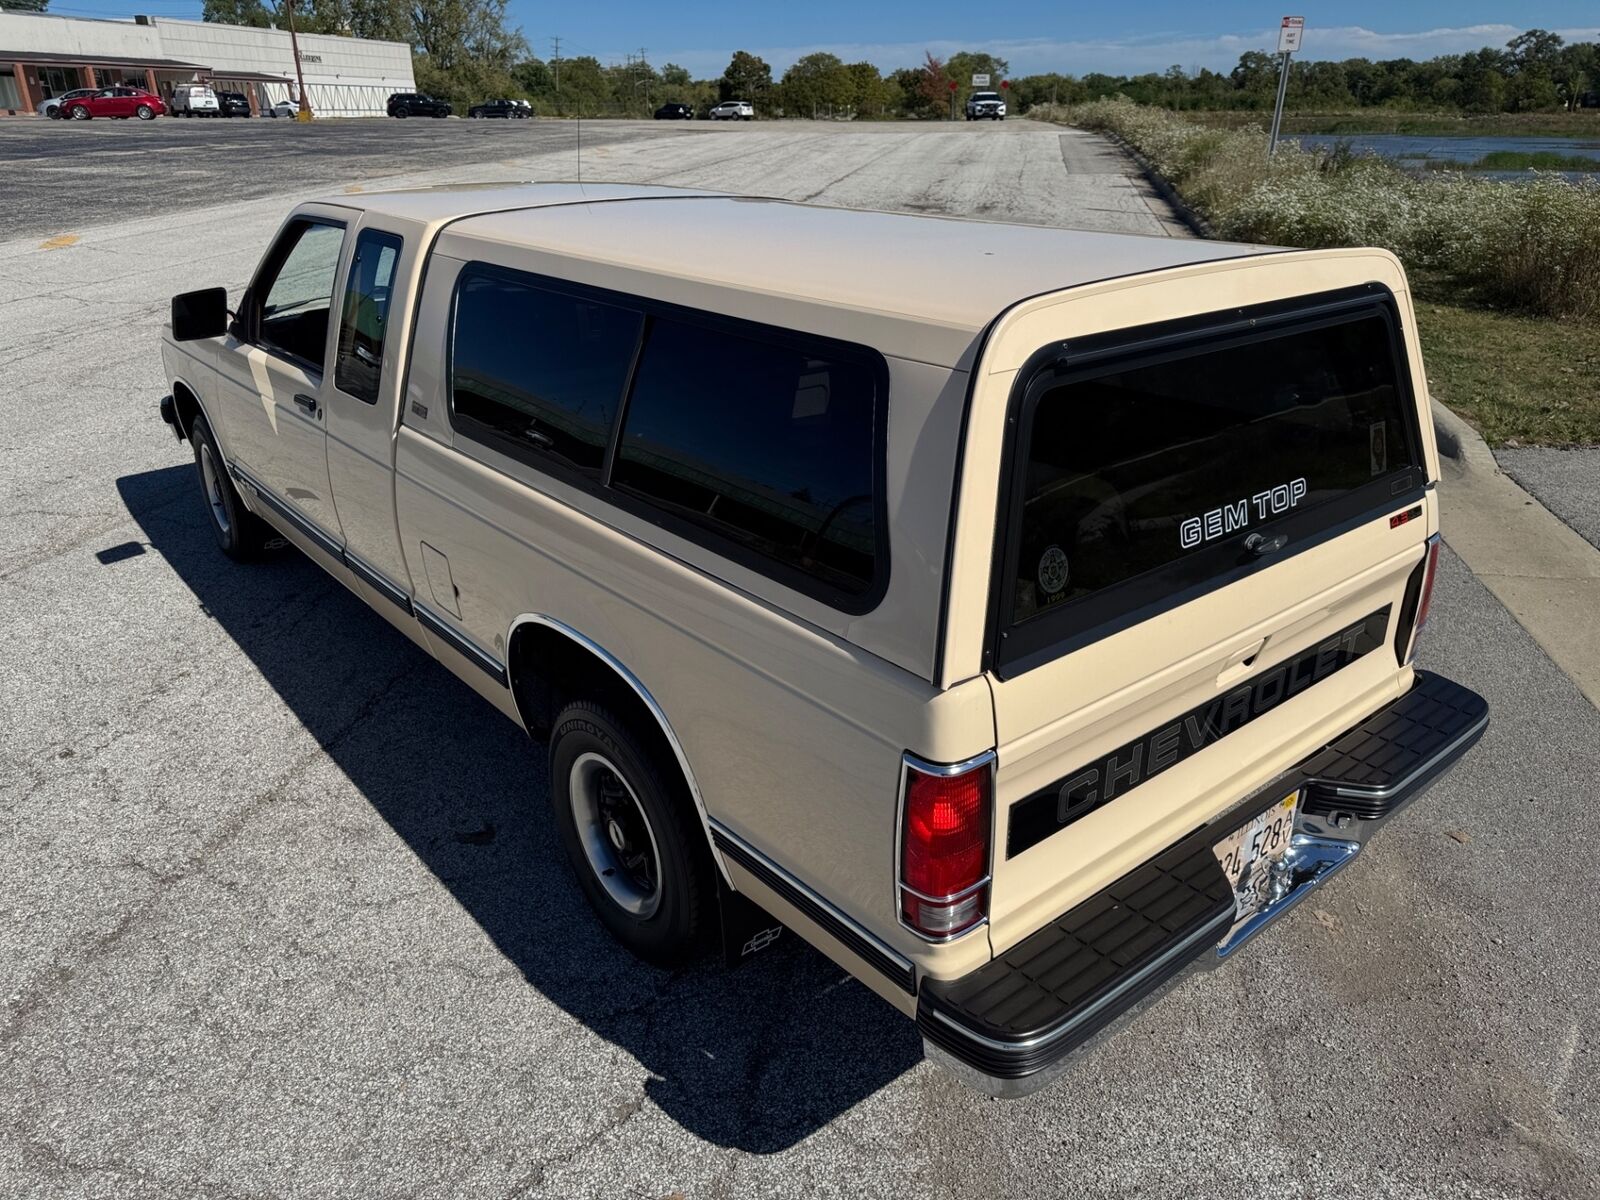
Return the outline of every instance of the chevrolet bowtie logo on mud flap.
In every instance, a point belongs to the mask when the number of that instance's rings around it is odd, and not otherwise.
[[[1303,500],[1308,490],[1307,480],[1302,477],[1237,500],[1206,512],[1200,516],[1184,519],[1179,526],[1180,545],[1184,550],[1193,549],[1205,543],[1230,535],[1248,527],[1253,522],[1258,523],[1287,512]]]
[[[1139,739],[1118,748],[1101,759],[1013,804],[1008,815],[1007,858],[1012,857],[1230,734],[1340,670],[1384,643],[1390,612],[1388,605],[1288,660],[1257,675]]]

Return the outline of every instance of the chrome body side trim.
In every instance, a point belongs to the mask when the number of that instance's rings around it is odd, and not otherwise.
[[[633,672],[616,657],[595,641],[564,622],[542,613],[521,613],[510,622],[505,641],[508,657],[518,628],[527,624],[543,626],[560,633],[603,661],[633,690],[653,716],[672,751],[685,780],[702,825],[708,847],[725,883],[732,889],[733,884],[712,833],[712,824],[701,792],[685,751],[660,704]],[[502,670],[506,686],[511,687],[509,669]],[[524,717],[523,724],[527,730],[527,721]]]
[[[444,621],[441,617],[422,605],[413,603],[415,616],[427,632],[436,636],[487,674],[503,687],[509,687],[508,675],[504,665]]]
[[[915,968],[912,961],[837,908],[834,904],[719,822],[712,820],[714,838],[739,864],[762,880],[857,956],[872,964],[907,992],[915,992]]]
[[[346,550],[343,555],[346,566],[365,583],[385,598],[409,615],[414,615],[414,607],[409,595],[386,577],[357,556]]]
[[[344,550],[341,543],[276,495],[247,470],[231,460],[227,465],[230,473],[241,482],[271,510],[316,545],[318,549],[343,565],[345,560]]]

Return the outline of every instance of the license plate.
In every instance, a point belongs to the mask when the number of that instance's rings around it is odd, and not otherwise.
[[[1273,879],[1274,869],[1289,849],[1299,797],[1296,790],[1213,846],[1213,850],[1235,894],[1236,907],[1234,923],[1218,945],[1225,948],[1242,926],[1269,904],[1274,897]]]

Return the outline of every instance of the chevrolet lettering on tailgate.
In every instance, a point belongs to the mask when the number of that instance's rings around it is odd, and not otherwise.
[[[1126,792],[1240,728],[1340,670],[1383,643],[1391,609],[1387,606],[1314,646],[1243,683],[1154,732],[1121,747],[1058,783],[1033,794],[1011,806],[1006,855],[1012,857]]]

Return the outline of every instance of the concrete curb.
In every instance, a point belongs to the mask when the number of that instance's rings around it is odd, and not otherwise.
[[[1444,540],[1596,707],[1600,708],[1600,611],[1600,552],[1504,473],[1484,439],[1466,422],[1434,399],[1431,407],[1441,459],[1441,478],[1438,491]]]
[[[1154,166],[1142,153],[1117,134],[1110,131],[1090,131],[1105,139],[1130,158],[1138,168],[1145,181],[1150,185],[1184,225],[1197,237],[1210,239],[1215,236],[1214,231],[1207,220],[1191,207],[1177,190]]]

